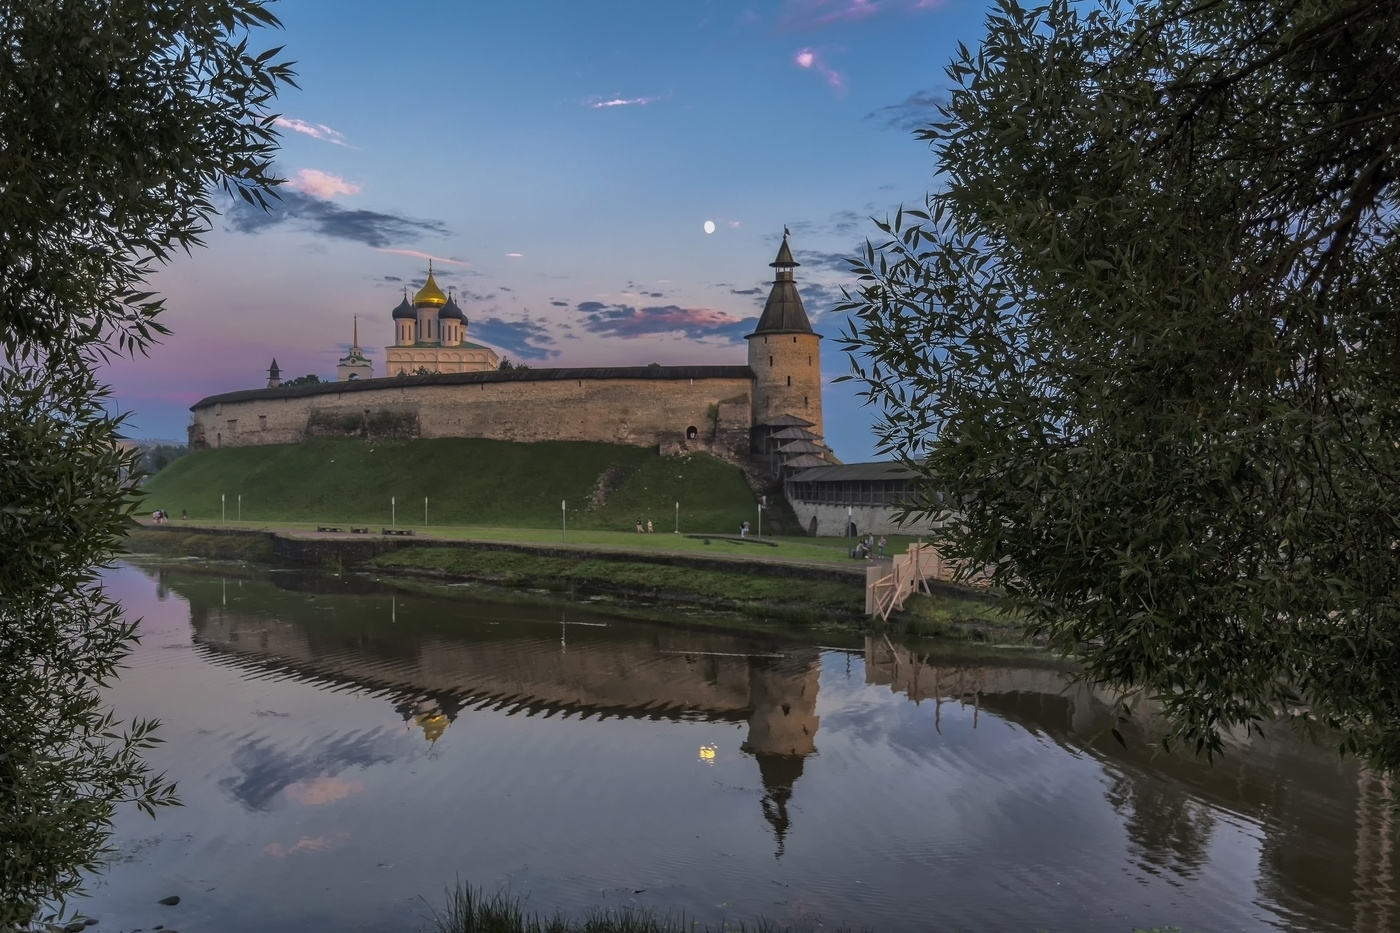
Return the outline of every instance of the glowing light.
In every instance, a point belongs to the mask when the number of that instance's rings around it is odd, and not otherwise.
[[[702,745],[699,750],[699,760],[709,765],[713,765],[716,759],[717,749],[716,745],[710,744],[708,745]]]

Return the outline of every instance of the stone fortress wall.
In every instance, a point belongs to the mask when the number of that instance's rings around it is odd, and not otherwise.
[[[189,438],[192,449],[299,443],[311,438],[355,436],[417,438],[468,437],[523,442],[570,440],[705,450],[731,459],[746,456],[752,419],[752,374],[747,366],[527,370],[399,377],[236,392],[207,398],[194,406]]]

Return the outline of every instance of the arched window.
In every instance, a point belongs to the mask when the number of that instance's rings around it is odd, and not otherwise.
[[[787,376],[787,386],[791,387],[791,381],[792,377],[790,376],[791,375]]]
[[[359,379],[359,373],[350,373],[348,376],[348,381],[354,381]]]
[[[698,436],[698,429],[694,426],[689,426],[686,430],[686,438],[690,440],[696,439]]]

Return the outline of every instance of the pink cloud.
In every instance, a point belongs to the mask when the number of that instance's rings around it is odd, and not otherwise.
[[[342,133],[322,124],[312,124],[298,119],[278,116],[274,121],[274,125],[341,146],[350,147]]]
[[[660,97],[614,98],[605,99],[600,97],[592,97],[585,100],[584,104],[593,109],[603,109],[624,106],[636,106],[645,105],[658,101]]]
[[[786,28],[819,28],[833,23],[859,21],[885,13],[904,12],[916,12],[935,8],[942,5],[943,0],[788,0],[779,23]]]
[[[420,259],[460,266],[468,266],[469,262],[438,256],[420,251],[401,249],[375,247],[375,251],[391,254],[407,256]]]
[[[362,782],[330,777],[323,777],[310,780],[292,783],[285,788],[285,793],[292,799],[302,804],[314,806],[333,802],[363,791],[364,787]]]
[[[839,94],[845,93],[846,87],[846,80],[844,75],[828,66],[815,51],[805,48],[797,53],[793,60],[796,65],[802,69],[814,71],[822,76],[831,88]]]
[[[342,831],[327,836],[309,837],[302,836],[296,843],[289,847],[285,847],[279,842],[273,842],[263,849],[263,855],[273,858],[280,858],[305,852],[326,851],[336,847],[349,838],[349,833]]]
[[[327,200],[339,194],[353,195],[359,193],[361,187],[338,176],[313,169],[300,169],[288,183],[289,187]]]

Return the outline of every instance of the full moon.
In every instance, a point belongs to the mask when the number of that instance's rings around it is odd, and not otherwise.
[[[713,234],[716,228],[714,222],[708,220],[704,222],[703,228],[706,234]]]

